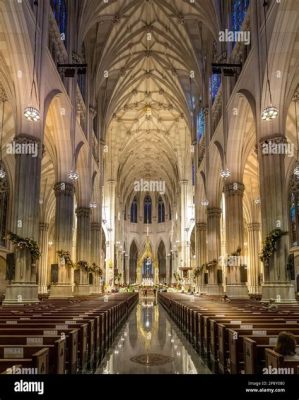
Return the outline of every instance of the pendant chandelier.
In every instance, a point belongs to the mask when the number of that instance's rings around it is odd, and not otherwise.
[[[36,0],[34,2],[34,6],[36,6],[35,15],[36,13],[35,28],[34,50],[33,70],[32,75],[32,82],[30,96],[30,102],[32,102],[33,87],[35,90],[35,97],[38,104],[38,96],[36,84],[35,80],[36,68],[37,38],[37,34],[38,12],[38,1]],[[25,108],[24,111],[24,115],[27,120],[34,122],[38,122],[40,119],[40,110],[31,104]]]
[[[271,87],[269,75],[269,69],[268,50],[268,46],[267,29],[267,25],[266,8],[268,4],[269,3],[265,0],[263,4],[264,10],[264,14],[265,34],[266,58],[266,62],[267,82],[267,86],[269,91],[270,105],[266,106],[261,115],[262,120],[269,121],[270,121],[277,118],[279,114],[279,110],[274,105],[273,107],[272,96]]]

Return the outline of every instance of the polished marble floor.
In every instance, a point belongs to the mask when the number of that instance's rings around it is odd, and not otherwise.
[[[141,299],[138,305],[132,312],[128,320],[124,326],[112,347],[97,370],[96,374],[209,374],[211,373],[202,360],[189,343],[184,337],[162,307],[154,302],[154,298],[148,298],[146,299]]]

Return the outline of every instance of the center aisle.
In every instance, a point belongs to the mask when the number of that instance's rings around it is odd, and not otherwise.
[[[160,305],[155,304],[154,298],[148,298],[146,299],[141,299],[137,307],[134,309],[125,325],[106,356],[97,370],[95,374],[211,374],[210,370],[205,365],[200,357],[180,332],[177,327]]]

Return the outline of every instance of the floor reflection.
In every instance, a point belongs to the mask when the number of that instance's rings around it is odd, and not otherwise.
[[[206,367],[201,359],[191,346],[185,339],[173,322],[169,318],[167,314],[160,305],[155,304],[154,299],[149,298],[140,301],[140,303],[132,313],[117,339],[98,369],[96,374],[209,374],[210,370]]]

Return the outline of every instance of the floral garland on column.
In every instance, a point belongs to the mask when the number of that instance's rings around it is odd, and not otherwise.
[[[269,260],[273,255],[276,250],[276,246],[277,242],[281,239],[281,237],[287,234],[289,232],[285,231],[282,231],[282,230],[278,228],[273,230],[267,235],[263,245],[262,251],[260,256],[260,260],[266,265],[270,264],[269,263]]]
[[[59,257],[60,258],[64,258],[65,262],[65,264],[70,266],[74,267],[74,264],[72,260],[71,259],[71,255],[69,251],[62,250],[58,250],[60,251],[57,251],[57,253]]]
[[[28,238],[23,238],[11,232],[8,232],[6,239],[12,242],[17,248],[21,249],[25,249],[25,248],[29,249],[30,253],[31,253],[32,261],[36,261],[40,258],[41,254],[39,247],[36,241],[32,239]]]
[[[89,267],[87,262],[85,261],[78,261],[77,264],[77,268],[80,269],[85,270],[87,272],[89,271]]]

